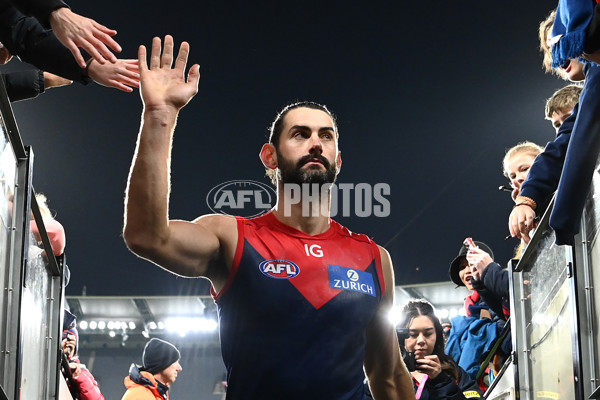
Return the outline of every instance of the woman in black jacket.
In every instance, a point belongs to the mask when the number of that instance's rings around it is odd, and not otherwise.
[[[480,398],[482,394],[476,382],[445,353],[442,325],[434,312],[433,306],[427,301],[420,299],[408,301],[403,309],[403,322],[398,325],[399,331],[404,334],[399,335],[401,348],[405,351],[405,363],[410,367],[412,357],[414,357],[414,371],[411,371],[418,399],[425,400],[448,400]]]

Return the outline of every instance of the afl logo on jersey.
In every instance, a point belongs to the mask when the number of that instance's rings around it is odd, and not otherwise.
[[[265,275],[272,278],[279,279],[289,279],[294,277],[298,275],[300,271],[299,267],[293,262],[287,260],[277,259],[272,260],[267,260],[260,263],[259,266],[260,271]]]

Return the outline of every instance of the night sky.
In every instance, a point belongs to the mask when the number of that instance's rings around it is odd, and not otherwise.
[[[496,261],[505,264],[518,240],[504,241],[512,202],[509,195],[496,189],[505,182],[500,164],[506,148],[526,139],[543,145],[554,138],[554,130],[544,116],[545,99],[567,83],[542,71],[536,28],[557,1],[500,2],[476,1],[434,2],[391,2],[305,1],[301,2],[183,1],[90,1],[70,0],[71,9],[117,30],[123,58],[136,58],[138,44],[150,45],[153,36],[173,35],[177,44],[185,39],[191,46],[190,63],[201,64],[200,93],[181,111],[174,141],[170,217],[188,220],[210,212],[205,195],[216,185],[233,180],[253,180],[269,184],[257,154],[276,111],[292,100],[311,100],[326,104],[338,117],[343,165],[339,183],[387,183],[390,187],[390,217],[335,218],[355,232],[366,233],[391,252],[398,285],[448,280],[447,269],[466,235],[487,243],[496,252]],[[34,148],[34,189],[47,195],[50,207],[67,232],[66,258],[72,273],[67,295],[183,295],[208,294],[206,280],[178,278],[131,254],[122,240],[123,197],[141,115],[141,102],[137,90],[130,94],[92,84],[86,87],[75,83],[71,87],[53,89],[33,100],[12,104],[23,141]],[[21,68],[15,59],[7,68]]]

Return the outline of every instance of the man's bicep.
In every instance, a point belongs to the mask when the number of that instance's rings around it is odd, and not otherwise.
[[[223,244],[237,236],[237,231],[234,218],[232,222],[225,220],[233,217],[221,216],[209,216],[205,218],[201,218],[193,222],[178,220],[169,220],[169,236],[152,254],[150,260],[162,267],[176,274],[189,277],[198,277],[202,276],[210,278],[209,274],[209,266],[219,263],[225,268],[226,263],[225,258],[226,248],[230,248],[232,244]],[[227,228],[233,231],[224,237],[222,232],[227,232]]]

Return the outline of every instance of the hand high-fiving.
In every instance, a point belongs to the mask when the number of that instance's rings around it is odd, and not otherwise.
[[[191,67],[186,80],[185,73],[189,52],[189,46],[188,42],[182,42],[173,68],[173,36],[166,35],[164,41],[164,48],[161,53],[161,40],[157,36],[153,40],[149,67],[147,63],[146,47],[139,46],[138,56],[140,72],[140,91],[144,107],[148,109],[167,107],[172,107],[178,110],[185,106],[194,96],[198,91],[199,75],[199,65],[195,64]]]

